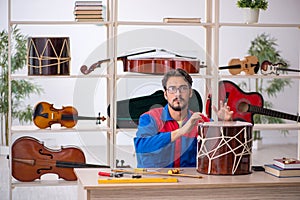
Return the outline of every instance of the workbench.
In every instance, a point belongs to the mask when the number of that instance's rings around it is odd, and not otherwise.
[[[263,172],[255,172],[245,175],[208,175],[200,174],[193,168],[184,169],[182,173],[186,174],[201,175],[203,178],[196,178],[178,177],[178,183],[126,183],[102,184],[98,184],[98,172],[103,169],[80,168],[74,170],[78,178],[78,200],[113,199],[150,199],[154,200],[161,199],[169,200],[206,199],[223,199],[237,200],[252,199],[300,199],[300,177],[284,178],[278,178]],[[164,176],[142,175],[144,177],[166,177]],[[167,172],[167,169],[160,169],[159,172]],[[130,177],[129,174],[123,176]]]

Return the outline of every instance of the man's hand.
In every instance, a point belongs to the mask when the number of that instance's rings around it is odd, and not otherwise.
[[[228,121],[232,120],[233,111],[230,111],[230,107],[228,106],[226,102],[224,104],[223,101],[220,101],[220,108],[218,111],[214,106],[213,108],[215,112],[216,112],[219,119],[223,120]]]
[[[191,132],[194,127],[198,125],[199,121],[203,121],[200,112],[195,112],[191,117],[185,124],[185,125],[180,128],[176,130],[171,132],[171,141],[173,141],[185,134]]]

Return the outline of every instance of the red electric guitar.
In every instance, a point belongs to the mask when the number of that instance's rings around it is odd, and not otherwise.
[[[231,107],[229,108],[234,112],[232,117],[234,121],[245,121],[249,122],[253,124],[253,115],[258,114],[281,118],[299,122],[299,116],[276,111],[269,109],[263,108],[263,104],[264,104],[262,95],[256,92],[245,92],[240,89],[237,85],[232,82],[228,81],[219,81],[219,100],[222,100],[223,102],[227,101],[227,105]],[[209,117],[211,116],[211,100],[209,97],[206,104],[206,112]]]

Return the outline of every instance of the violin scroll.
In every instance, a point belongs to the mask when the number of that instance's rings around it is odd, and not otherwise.
[[[97,61],[96,63],[92,64],[89,68],[85,65],[82,65],[80,69],[81,72],[85,75],[89,74],[95,70],[96,68],[101,67],[101,64],[105,62],[109,62],[111,60],[109,59],[105,59],[103,60]]]
[[[92,72],[94,69],[87,69],[89,68],[85,65],[82,65],[80,69],[81,72],[85,75],[86,75]]]

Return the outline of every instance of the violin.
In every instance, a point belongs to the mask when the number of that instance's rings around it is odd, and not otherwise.
[[[53,104],[51,104],[47,102],[40,102],[35,106],[33,114],[33,121],[36,126],[42,129],[44,129],[50,127],[51,129],[51,125],[56,124],[56,123],[61,124],[62,127],[70,128],[74,127],[77,123],[78,120],[96,120],[96,124],[99,124],[107,119],[104,116],[100,117],[100,112],[98,117],[90,117],[78,116],[78,112],[75,107],[69,106],[64,106],[60,109],[58,109],[54,108]]]
[[[219,67],[220,70],[225,69],[229,69],[229,71],[232,75],[236,75],[242,73],[240,72],[245,72],[247,75],[251,75],[256,74],[259,70],[260,66],[259,65],[258,58],[255,56],[247,56],[243,58],[245,59],[239,59],[235,58],[230,60],[228,64],[228,66]]]
[[[198,73],[199,69],[206,66],[201,65],[199,60],[194,57],[180,55],[163,49],[153,49],[151,50],[134,53],[123,56],[117,57],[117,60],[122,61],[123,67],[124,72],[133,72],[151,74],[163,74],[171,69],[175,69],[179,68],[183,69],[189,73]],[[127,57],[148,53],[158,52],[156,51],[166,52],[175,56],[171,58],[158,58],[154,57],[136,58],[129,58]],[[101,64],[110,61],[110,59],[104,59],[92,64],[89,68],[85,65],[81,66],[80,71],[86,75],[90,73],[96,69],[96,68],[101,67]]]
[[[28,136],[18,138],[13,144],[12,147],[12,176],[17,180],[27,182],[36,180],[41,178],[41,176],[48,173],[57,174],[59,178],[69,181],[73,181],[78,180],[74,172],[73,168],[110,168],[109,166],[105,165],[86,164],[85,156],[83,152],[80,148],[76,147],[61,147],[61,149],[57,150],[52,149],[45,147],[43,143],[36,139]]]
[[[274,74],[279,75],[279,72],[277,71],[285,71],[300,72],[300,70],[295,69],[291,69],[282,67],[279,66],[286,66],[286,64],[280,63],[273,64],[270,62],[266,60],[264,61],[263,62],[261,66],[261,73],[265,75],[270,74]]]

